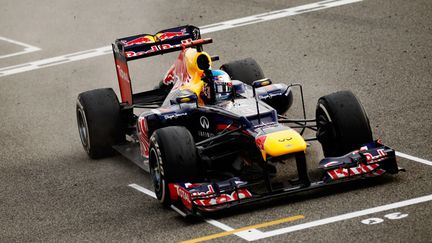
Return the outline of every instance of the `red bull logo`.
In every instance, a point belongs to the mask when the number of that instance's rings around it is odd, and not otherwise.
[[[153,43],[155,42],[155,38],[153,36],[147,35],[145,36],[139,37],[130,41],[125,42],[124,45],[126,47],[136,45],[144,44],[149,43]]]
[[[151,35],[144,35],[129,41],[123,41],[125,47],[127,47],[137,45],[152,43],[154,43],[158,41],[163,41],[177,37],[189,35],[188,34],[186,29],[181,29],[181,31],[175,32],[164,32],[156,34],[155,36]]]
[[[174,37],[178,37],[183,36],[187,34],[187,33],[182,31],[180,32],[168,32],[160,33],[156,35],[159,40],[162,41],[174,38]]]
[[[125,52],[126,57],[128,58],[140,56],[156,52],[173,48],[180,47],[182,43],[183,44],[186,44],[192,42],[192,39],[188,38],[190,39],[183,40],[182,39],[181,44],[171,45],[172,44],[151,45],[150,47],[142,48],[144,50],[139,52],[129,51]],[[136,44],[130,44],[132,45],[136,45],[141,43],[139,42],[134,43]],[[129,46],[126,43],[125,42],[125,47]],[[150,43],[154,43],[156,42],[152,42]]]

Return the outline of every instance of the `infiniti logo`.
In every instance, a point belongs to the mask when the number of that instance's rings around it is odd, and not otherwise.
[[[208,129],[210,125],[209,121],[205,116],[201,116],[200,119],[200,124],[202,128],[207,129]]]

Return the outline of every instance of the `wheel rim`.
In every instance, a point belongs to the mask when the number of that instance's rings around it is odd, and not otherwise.
[[[156,153],[157,152],[153,149],[151,149],[150,154],[150,158],[152,161],[150,169],[151,174],[154,187],[156,192],[160,192],[162,190],[163,184],[164,183],[162,179],[161,171],[161,167],[159,158]]]
[[[77,110],[77,120],[79,133],[82,144],[85,149],[88,150],[90,141],[89,140],[89,136],[87,120],[86,119],[85,114],[82,108],[79,107]]]
[[[316,116],[318,128],[317,135],[319,141],[328,141],[333,139],[335,135],[334,130],[333,124],[330,117],[328,113],[325,109],[321,103],[320,105],[317,114],[317,118]]]

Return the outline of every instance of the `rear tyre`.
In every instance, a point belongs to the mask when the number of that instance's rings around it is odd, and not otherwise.
[[[230,76],[232,80],[239,80],[246,84],[252,86],[252,83],[257,80],[264,79],[265,77],[263,71],[259,65],[254,59],[250,58],[246,58],[244,59],[238,60],[224,64],[219,68],[226,72]],[[282,114],[286,112],[292,104],[293,100],[293,96],[290,90],[286,95],[282,95],[268,99],[263,101],[272,107],[276,110],[278,114]]]
[[[316,111],[317,127],[318,125],[317,137],[322,146],[324,154],[327,157],[341,156],[359,148],[362,144],[367,143],[372,141],[372,133],[367,115],[362,105],[355,95],[350,91],[342,91],[321,97],[318,101]]]
[[[219,68],[226,72],[230,76],[232,80],[239,80],[249,85],[252,85],[252,82],[261,79],[265,78],[263,71],[259,65],[254,59],[250,58],[246,58],[244,59],[238,60],[224,64]]]
[[[106,88],[104,89],[98,89],[85,92],[78,95],[76,107],[76,112],[79,135],[83,146],[88,155],[93,159],[103,158],[115,154],[111,146],[122,142],[126,138],[121,125],[120,106],[116,94],[111,88]]]
[[[169,207],[171,203],[169,183],[184,182],[197,182],[202,175],[194,140],[190,132],[184,127],[176,126],[172,126],[159,129],[154,132],[150,139],[150,155],[149,159],[150,163],[150,171],[155,191],[157,198],[164,206]]]

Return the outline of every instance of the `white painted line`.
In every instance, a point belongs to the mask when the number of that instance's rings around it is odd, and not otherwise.
[[[403,158],[414,161],[425,164],[426,165],[432,166],[432,161],[427,160],[413,156],[400,152],[396,151],[396,155]]]
[[[225,30],[247,25],[273,20],[306,13],[354,3],[364,1],[362,0],[327,0],[314,3],[268,12],[241,18],[234,19],[200,27],[202,34]],[[111,45],[98,48],[74,53],[56,57],[26,63],[14,66],[5,67],[0,69],[0,77],[39,69],[85,59],[99,56],[111,53]]]
[[[188,216],[182,211],[173,205],[171,205],[171,208],[178,213],[183,217],[184,217]]]
[[[345,220],[359,217],[371,214],[389,210],[403,207],[417,204],[427,202],[432,200],[432,194],[430,195],[424,196],[403,201],[385,205],[367,209],[349,213],[310,222],[296,225],[288,227],[265,232],[262,232],[262,235],[258,235],[252,240],[257,240],[284,234],[302,230],[318,226],[320,226]]]
[[[0,56],[0,59],[10,57],[24,54],[41,50],[40,48],[21,42],[7,38],[0,36],[0,40],[8,42],[16,45],[23,46],[25,49],[22,51],[17,52]]]
[[[155,199],[156,199],[156,196],[154,192],[138,185],[136,184],[129,184],[128,186],[133,188]]]
[[[0,69],[0,77],[29,71],[43,68],[62,64],[81,60],[108,54],[106,50],[111,50],[111,45],[86,51],[82,51],[65,55],[36,61],[17,65],[3,68]]]
[[[257,23],[278,19],[301,14],[314,11],[345,5],[363,1],[361,0],[339,0],[335,1],[331,0],[325,0],[327,1],[322,1],[289,8],[277,10],[269,12],[259,14],[236,19],[234,19],[214,24],[204,26],[200,27],[202,34],[209,33],[224,30]]]
[[[262,231],[255,229],[249,229],[251,230],[243,231],[235,233],[235,235],[245,240],[250,241],[254,240],[258,237],[260,237],[263,233]],[[228,231],[235,230],[235,229],[227,225],[213,219],[207,219],[209,218],[205,219],[206,222],[225,231]]]
[[[258,236],[262,234],[262,232],[258,230],[254,229],[251,230],[242,232],[239,232],[234,234],[238,236],[245,240],[250,241],[254,239]],[[225,231],[230,231],[235,229],[227,225],[213,219],[205,218],[204,221],[216,227]],[[134,184],[129,184],[128,186],[133,188],[151,197],[156,199],[156,196],[154,192],[148,189],[133,183]],[[176,208],[172,208],[178,213],[182,214],[182,212]]]

